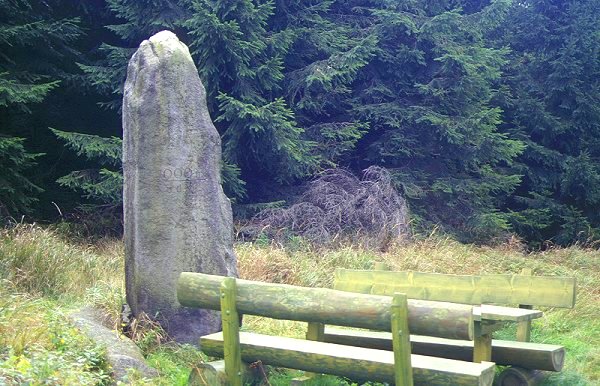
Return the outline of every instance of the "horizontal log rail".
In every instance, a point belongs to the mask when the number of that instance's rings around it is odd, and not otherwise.
[[[391,315],[392,297],[360,294],[321,288],[313,288],[267,283],[238,279],[237,284],[236,306],[239,313],[263,316],[278,319],[322,323],[341,326],[355,327],[386,331],[391,331]],[[415,300],[408,300],[408,327],[411,333],[453,339],[473,340],[474,336],[473,306],[449,303]],[[177,287],[177,294],[180,304],[184,306],[220,310],[220,287],[224,277],[199,273],[184,272],[180,276]]]
[[[525,342],[498,340],[492,340],[492,352],[491,361],[499,365],[514,365],[526,368],[557,372],[562,370],[564,364],[565,352],[564,347],[558,345],[542,344]],[[410,338],[413,354],[433,356],[464,361],[470,361],[473,357],[474,345],[472,341],[454,340],[415,335],[411,335]],[[386,332],[381,332],[332,328],[327,327],[325,330],[321,341],[330,343],[390,351],[392,350],[392,336]]]

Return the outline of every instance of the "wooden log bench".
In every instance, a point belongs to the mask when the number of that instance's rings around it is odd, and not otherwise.
[[[531,270],[524,270],[521,275],[450,275],[407,271],[397,272],[382,270],[353,270],[337,269],[333,288],[345,291],[381,295],[388,295],[394,291],[400,291],[407,294],[407,298],[478,305],[474,307],[475,329],[474,341],[450,340],[437,337],[412,335],[411,340],[413,353],[465,360],[472,357],[474,361],[492,361],[498,364],[516,366],[500,374],[498,385],[531,385],[540,379],[535,370],[560,371],[564,363],[565,351],[563,346],[530,343],[531,320],[542,316],[542,311],[532,310],[533,306],[573,308],[577,291],[575,278],[531,276]],[[329,329],[323,333],[323,341],[337,343],[352,342],[358,346],[383,349],[388,349],[385,336],[377,333]],[[492,333],[508,323],[517,323],[517,341],[492,340]],[[518,305],[519,308],[495,306],[490,304]]]
[[[242,385],[243,364],[259,361],[265,364],[319,373],[338,375],[361,381],[369,380],[404,385],[492,385],[495,367],[494,363],[476,363],[412,354],[410,350],[409,331],[439,337],[472,340],[474,332],[473,306],[418,300],[408,300],[404,294],[385,296],[352,293],[322,288],[310,288],[266,283],[195,273],[183,273],[179,277],[177,290],[178,300],[183,306],[221,310],[224,331],[202,337],[200,342],[202,350],[208,355],[225,358],[225,377],[227,384]],[[386,331],[390,334],[392,345],[390,351],[317,341],[322,335],[324,324]],[[242,313],[279,319],[309,322],[308,340],[264,335],[239,331],[239,317]]]

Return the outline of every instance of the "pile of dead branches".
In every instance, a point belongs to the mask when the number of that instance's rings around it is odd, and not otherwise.
[[[386,248],[390,243],[406,237],[408,233],[408,209],[405,201],[394,188],[390,174],[385,168],[373,166],[365,170],[361,180],[345,169],[331,169],[326,171],[318,178],[310,183],[305,193],[291,207],[265,210],[257,215],[252,223],[252,228],[276,240],[280,240],[290,234],[300,236],[314,243],[321,245],[330,244],[336,241],[349,241],[365,243],[372,247]]]

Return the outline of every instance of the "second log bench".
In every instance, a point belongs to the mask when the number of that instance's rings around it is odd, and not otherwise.
[[[476,353],[477,344],[470,341],[441,339],[436,337],[411,335],[413,353],[456,359],[490,360],[500,365],[508,365],[537,370],[559,371],[563,368],[565,353],[564,346],[530,343],[531,319],[541,316],[541,312],[530,309],[535,306],[572,308],[575,304],[576,292],[576,278],[532,276],[530,271],[526,270],[520,275],[501,274],[497,275],[453,275],[407,271],[397,272],[382,270],[355,270],[337,269],[333,288],[345,291],[382,295],[388,295],[396,290],[406,293],[409,298],[451,302],[475,305],[476,317],[480,319],[476,324],[476,333],[483,342],[487,341],[489,352]],[[356,346],[384,349],[388,349],[385,333],[357,332],[329,328],[324,332],[323,339],[328,342],[345,343],[353,342]],[[518,322],[517,341],[491,340],[491,333],[507,322]],[[516,369],[508,369],[500,376],[499,385],[505,377],[522,378],[517,384],[530,384],[526,378],[535,376]],[[485,303],[519,305],[520,308],[490,306]]]

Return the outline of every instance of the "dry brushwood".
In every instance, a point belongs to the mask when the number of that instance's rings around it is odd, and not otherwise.
[[[342,169],[328,169],[317,179],[310,183],[307,190],[293,206],[286,208],[268,209],[258,214],[252,223],[255,234],[261,232],[276,240],[291,234],[300,236],[316,244],[323,245],[350,238],[355,241],[359,240],[372,247],[386,248],[390,243],[408,236],[408,211],[406,203],[393,186],[390,173],[384,168],[373,166],[363,171],[363,177],[361,181],[350,172]]]

